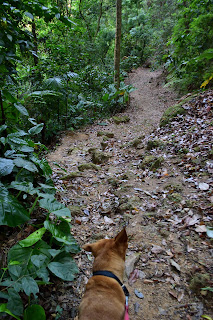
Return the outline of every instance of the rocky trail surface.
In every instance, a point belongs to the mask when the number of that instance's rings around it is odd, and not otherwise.
[[[80,245],[100,239],[114,237],[125,225],[129,238],[129,244],[126,261],[126,273],[124,281],[130,292],[130,320],[150,319],[177,319],[198,320],[203,315],[213,316],[211,307],[212,297],[212,259],[213,253],[212,236],[213,168],[212,135],[213,129],[212,114],[213,102],[211,90],[197,97],[189,96],[178,105],[182,114],[172,119],[165,127],[159,127],[160,121],[167,108],[178,103],[174,93],[164,87],[161,72],[140,68],[131,73],[128,80],[137,90],[131,93],[130,105],[125,112],[109,119],[98,122],[75,133],[65,133],[60,145],[47,157],[53,169],[53,178],[61,199],[70,208],[72,216],[72,233]],[[74,319],[87,281],[91,274],[92,256],[82,250],[75,258],[80,270],[76,280],[70,283],[59,283],[52,293],[51,300],[45,300],[51,315],[60,319]],[[58,315],[53,313],[57,304]]]

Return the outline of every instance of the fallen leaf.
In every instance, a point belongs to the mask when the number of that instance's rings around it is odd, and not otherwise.
[[[104,220],[106,224],[115,224],[115,223],[112,219],[107,217],[108,216],[104,216]]]
[[[169,291],[169,294],[176,299],[177,299],[177,294],[171,291]]]
[[[203,233],[207,232],[207,229],[205,225],[200,225],[196,227],[195,231],[199,233]]]
[[[132,272],[131,273],[129,279],[129,284],[132,285],[135,281],[136,283],[136,281],[138,278],[139,274],[139,270],[137,269],[136,269]]]
[[[143,282],[146,284],[152,284],[153,282],[153,280],[146,279],[145,278]]]
[[[196,225],[194,224],[199,223],[200,216],[195,214],[196,215],[191,216],[193,217],[188,216],[185,220],[186,225],[189,226]]]
[[[197,251],[191,247],[190,246],[188,243],[187,248],[187,252],[188,252]]]
[[[199,189],[203,191],[207,191],[209,188],[209,184],[205,183],[199,183]]]
[[[151,250],[152,253],[157,254],[161,253],[165,250],[163,248],[157,245],[153,245],[153,248]]]
[[[170,264],[174,267],[180,272],[181,269],[179,264],[177,263],[172,259],[170,259]]]
[[[180,291],[177,297],[178,302],[179,302],[183,299],[184,295],[184,294],[183,290],[181,293]]]

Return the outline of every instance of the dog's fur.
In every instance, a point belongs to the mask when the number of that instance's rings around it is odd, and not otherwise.
[[[79,320],[123,320],[125,311],[125,296],[122,288],[116,280],[105,276],[98,275],[90,278],[86,286],[86,290],[79,308]],[[125,265],[125,255],[128,244],[127,243],[127,237],[126,230],[124,229],[113,239],[106,239],[100,240],[92,244],[85,244],[83,247],[84,250],[91,252],[94,256],[93,272],[103,270],[111,271],[113,273],[123,282],[123,276]]]

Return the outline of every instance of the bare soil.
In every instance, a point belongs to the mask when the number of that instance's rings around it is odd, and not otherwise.
[[[100,238],[113,237],[126,225],[127,232],[129,237],[129,245],[127,253],[127,265],[130,275],[125,275],[124,281],[130,292],[130,319],[134,320],[149,319],[155,320],[164,319],[201,319],[202,314],[213,315],[210,299],[207,292],[201,292],[199,284],[192,285],[192,279],[197,274],[210,275],[213,249],[210,240],[203,234],[195,231],[196,224],[190,220],[191,224],[182,223],[186,217],[197,219],[192,204],[196,199],[197,190],[186,180],[183,172],[177,163],[177,157],[167,157],[163,150],[164,162],[152,172],[140,165],[147,153],[147,142],[158,127],[163,113],[168,107],[175,104],[177,100],[175,93],[164,87],[162,72],[143,68],[139,68],[131,73],[128,80],[136,89],[130,96],[130,105],[125,112],[117,116],[128,116],[130,120],[126,123],[115,124],[112,118],[98,122],[75,133],[67,132],[62,139],[60,145],[47,157],[53,169],[53,178],[57,187],[62,201],[71,208],[73,213],[72,232],[81,247],[85,242],[93,242]],[[82,251],[74,258],[79,267],[80,272],[75,282],[59,284],[52,293],[54,302],[50,303],[51,316],[56,317],[53,310],[57,304],[62,308],[59,319],[74,319],[77,315],[77,311],[87,280],[91,276],[92,256]],[[97,170],[93,168],[79,172],[79,165],[91,162],[92,148],[105,153],[109,158],[100,163]],[[56,162],[68,173],[77,172],[82,176],[77,177],[63,178],[64,173],[55,163]],[[103,142],[103,135],[97,133],[101,131],[108,133],[113,133],[114,137],[106,138]],[[212,194],[209,189],[203,196],[209,204]],[[211,185],[209,178],[200,177],[200,181]],[[209,285],[209,278],[206,283],[203,279],[200,287]],[[143,294],[143,298],[138,297],[138,292]]]

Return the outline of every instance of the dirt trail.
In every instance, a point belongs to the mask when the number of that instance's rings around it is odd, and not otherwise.
[[[188,186],[182,185],[183,178],[181,173],[177,167],[173,168],[173,164],[166,161],[161,169],[161,179],[156,175],[149,175],[140,165],[146,151],[144,142],[152,131],[158,127],[160,119],[165,109],[175,103],[175,95],[168,89],[162,87],[162,76],[160,71],[152,71],[140,67],[129,75],[129,82],[138,89],[131,93],[130,106],[121,116],[125,115],[129,117],[130,121],[126,123],[115,124],[112,119],[97,123],[75,133],[66,134],[62,139],[60,146],[49,155],[48,159],[54,171],[53,177],[56,185],[61,193],[62,201],[70,207],[73,217],[73,227],[72,232],[80,245],[86,242],[91,242],[104,237],[113,237],[126,224],[129,237],[129,246],[127,254],[127,265],[132,263],[134,271],[129,279],[125,275],[125,283],[129,283],[128,287],[130,292],[130,319],[134,320],[149,319],[199,319],[205,310],[203,304],[194,296],[190,295],[187,283],[188,269],[193,267],[193,259],[189,257],[190,253],[186,252],[187,240],[176,233],[171,222],[165,221],[160,218],[166,215],[170,217],[172,213],[168,203],[164,203],[164,191],[166,186],[170,185],[177,189],[176,193],[193,192]],[[58,288],[59,303],[64,310],[61,319],[74,319],[87,280],[91,275],[92,258],[87,254],[82,252],[75,258],[80,270],[78,278],[71,286]],[[87,163],[91,164],[91,159],[97,151],[103,151],[109,157],[96,166],[89,169],[78,166]],[[62,170],[54,165],[55,161],[72,176],[62,179]],[[199,261],[204,259],[203,253],[198,250],[194,259]],[[135,290],[143,294],[144,298],[139,298]],[[104,136],[99,131],[104,131],[105,135],[112,133],[109,137]],[[164,176],[163,172],[174,172]],[[182,202],[186,201],[183,195]]]

